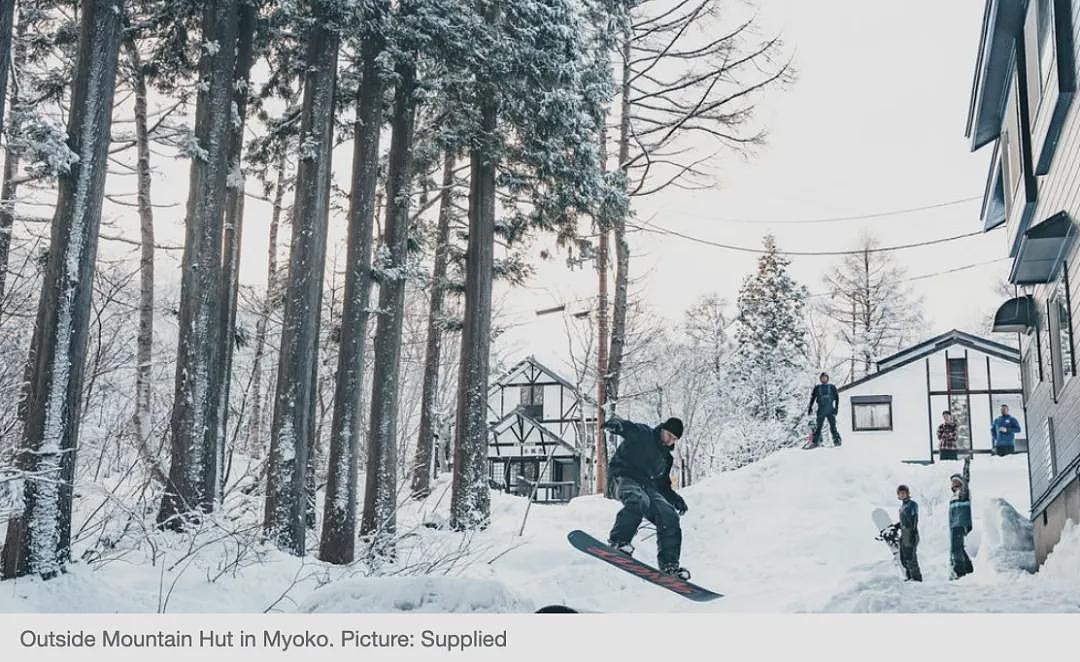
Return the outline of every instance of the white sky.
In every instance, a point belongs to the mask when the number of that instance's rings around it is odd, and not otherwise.
[[[866,221],[813,225],[725,223],[717,219],[801,219],[843,216],[914,207],[981,195],[990,156],[988,149],[972,155],[963,134],[984,3],[980,0],[916,0],[900,3],[859,0],[763,0],[763,24],[778,29],[794,52],[799,79],[789,90],[771,95],[760,107],[770,134],[768,145],[748,161],[734,155],[724,163],[715,191],[668,191],[636,207],[638,217],[690,235],[736,245],[759,246],[763,233],[774,232],[781,250],[850,250],[864,230],[872,230],[884,245],[906,244],[979,230],[977,201],[935,210]],[[631,234],[633,276],[646,276],[637,289],[656,311],[677,324],[684,309],[703,292],[715,291],[733,303],[742,277],[753,269],[756,258],[656,233]],[[1009,269],[1005,261],[963,272],[912,283],[925,298],[929,336],[956,327],[978,332],[982,319],[998,302],[993,286]],[[1004,234],[996,233],[937,246],[893,253],[912,276],[1006,257]],[[570,300],[595,293],[595,272],[588,270],[567,278],[564,260],[546,265],[534,280],[538,290],[510,292],[506,306],[514,311],[548,307],[553,300]],[[510,330],[505,337],[520,350],[557,362],[566,358],[566,342],[550,342],[565,335],[562,321],[553,315]],[[792,273],[813,292],[822,290],[822,275],[838,258],[794,257]],[[511,321],[528,321],[528,314],[516,314]]]
[[[694,192],[670,190],[639,203],[636,216],[678,231],[711,240],[757,247],[766,231],[774,233],[782,250],[841,250],[853,248],[863,230],[873,230],[884,245],[905,244],[974,231],[980,227],[977,202],[872,221],[805,225],[723,222],[719,219],[804,219],[889,211],[981,195],[990,151],[970,154],[963,132],[984,1],[980,0],[911,0],[900,3],[857,0],[761,0],[763,28],[780,31],[794,55],[800,78],[789,90],[771,94],[757,106],[770,135],[768,144],[748,161],[734,155],[721,161],[716,189]],[[659,314],[677,324],[685,308],[702,294],[713,291],[733,302],[741,279],[754,268],[755,257],[651,233],[631,234],[633,289]],[[596,295],[596,276],[591,267],[569,272],[563,256],[541,265],[527,288],[496,287],[496,298],[504,310],[499,323],[513,325],[500,340],[501,353],[512,358],[530,353],[561,367],[569,359],[564,321],[561,315],[535,316],[534,311],[558,303]],[[1009,267],[1003,262],[913,284],[926,299],[927,336],[955,327],[977,331],[982,320],[998,301],[993,286]],[[902,251],[895,254],[912,276],[1005,257],[1005,235],[997,233],[938,246]],[[188,162],[155,156],[154,202],[167,206],[156,210],[157,240],[164,244],[182,245]],[[247,200],[240,282],[262,289],[265,280],[269,204]],[[796,257],[792,273],[812,291],[821,291],[822,275],[837,258]],[[106,203],[105,218],[116,226],[105,231],[137,239],[135,210]],[[335,184],[347,189],[352,145],[345,144],[335,154]],[[179,251],[160,252],[158,277],[178,281]],[[341,212],[331,219],[330,263],[345,252],[333,239],[342,237],[344,218]],[[110,178],[109,191],[134,191],[133,177]],[[133,248],[112,242],[102,242],[106,254]],[[283,227],[280,240],[287,244],[289,230]],[[249,191],[259,191],[259,184],[249,179]]]

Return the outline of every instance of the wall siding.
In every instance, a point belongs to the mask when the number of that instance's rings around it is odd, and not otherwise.
[[[1055,542],[1066,517],[1079,520],[1080,514],[1069,513],[1063,504],[1047,512],[1048,523],[1044,526],[1041,515],[1067,487],[1077,485],[1077,466],[1080,461],[1080,378],[1072,378],[1054,399],[1049,339],[1048,300],[1054,286],[1048,285],[1036,287],[1034,293],[1038,306],[1041,326],[1039,331],[1042,344],[1043,381],[1030,389],[1026,404],[1027,419],[1031,426],[1029,433],[1029,467],[1032,497],[1032,517],[1036,522],[1043,543]],[[1066,211],[1074,221],[1080,223],[1080,98],[1076,98],[1071,105],[1057,150],[1048,174],[1038,178],[1038,201],[1033,223],[1037,223],[1060,211]],[[1080,339],[1080,250],[1075,245],[1068,258],[1074,337]],[[1074,0],[1074,43],[1080,46],[1080,0]],[[1048,448],[1043,421],[1052,417],[1055,436],[1054,449]],[[1033,338],[1025,337],[1022,341],[1022,352],[1026,355]],[[1046,547],[1039,559],[1045,558]]]

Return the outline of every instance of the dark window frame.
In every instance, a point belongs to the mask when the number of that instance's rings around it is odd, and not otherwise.
[[[852,432],[873,432],[892,431],[894,428],[894,413],[892,400],[892,396],[882,395],[870,396],[851,396],[849,403],[851,412]],[[880,406],[885,404],[888,408],[888,426],[870,427],[863,427],[859,425],[856,413],[859,408],[866,407]]]
[[[1064,264],[1058,278],[1054,280],[1053,290],[1048,300],[1048,320],[1050,347],[1051,372],[1053,380],[1055,399],[1072,378],[1076,376],[1076,360],[1074,330],[1068,265]],[[1064,326],[1061,317],[1062,307],[1067,317]],[[1068,343],[1066,355],[1064,342]],[[1065,337],[1061,337],[1064,331]]]

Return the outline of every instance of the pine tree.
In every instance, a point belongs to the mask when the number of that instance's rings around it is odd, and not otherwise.
[[[338,54],[340,37],[338,7],[330,0],[311,0],[306,42],[306,68],[293,218],[292,241],[272,427],[264,527],[271,539],[282,549],[299,556],[305,553],[305,541],[309,459],[315,436],[314,424],[318,347],[326,248]]]
[[[118,58],[122,35],[122,5],[120,0],[81,0],[78,49],[68,125],[67,147],[77,158],[61,173],[46,273],[38,309],[29,384],[29,395],[19,467],[31,477],[26,483],[24,516],[9,524],[2,573],[5,578],[33,573],[49,578],[62,571],[70,554],[73,488],[92,287],[105,182]]]
[[[805,344],[804,311],[807,295],[806,287],[799,284],[787,273],[791,261],[779,253],[774,239],[771,235],[764,238],[765,253],[759,258],[756,272],[746,277],[741,287],[737,302],[738,313],[735,334],[736,349],[733,357],[731,375],[734,388],[734,400],[739,412],[760,421],[787,421],[799,414]]]
[[[385,50],[384,33],[389,4],[380,2],[371,4],[371,12],[360,17],[366,24],[359,33],[363,40],[357,65],[361,75],[356,102],[356,119],[354,125],[352,181],[348,219],[347,266],[341,324],[341,336],[330,438],[329,468],[319,556],[322,560],[341,564],[353,562],[355,554],[358,464],[362,443],[364,417],[361,404],[372,278],[371,265],[380,137],[382,126],[383,94],[386,85],[379,61]]]
[[[173,409],[170,425],[172,456],[167,489],[158,514],[158,524],[173,529],[183,529],[187,515],[212,510],[216,493],[218,448],[218,410],[221,385],[221,343],[225,334],[220,324],[221,259],[224,215],[233,129],[233,94],[238,14],[237,0],[210,0],[204,4],[202,19],[203,54],[199,63],[200,82],[195,112],[194,142],[188,148],[191,164],[185,226],[185,248],[182,263],[179,333]]]

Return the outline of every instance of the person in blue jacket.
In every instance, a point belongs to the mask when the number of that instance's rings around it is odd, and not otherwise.
[[[965,459],[963,473],[953,474],[950,478],[953,495],[949,507],[951,579],[957,579],[973,572],[973,566],[965,548],[965,536],[972,531],[972,521],[969,484],[970,480],[970,457]]]
[[[1017,419],[1009,414],[1009,407],[1003,403],[1000,409],[1000,416],[993,421],[992,428],[993,451],[999,456],[1011,454],[1015,448],[1015,435],[1021,431],[1021,427]]]

